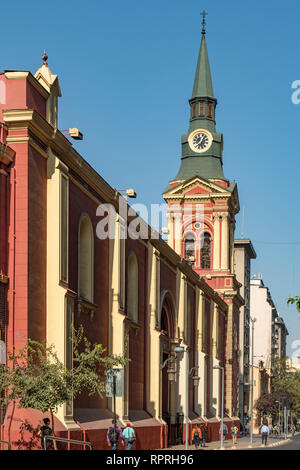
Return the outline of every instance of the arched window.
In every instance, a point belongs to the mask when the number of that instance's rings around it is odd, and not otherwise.
[[[88,216],[84,215],[81,219],[79,227],[79,266],[78,271],[79,275],[78,280],[79,287],[78,288],[79,296],[93,303],[94,281],[94,244],[93,229],[92,224]]]
[[[169,330],[169,326],[168,315],[167,311],[165,307],[162,308],[161,319],[161,330],[165,331],[168,337],[170,332]]]
[[[138,264],[137,259],[134,253],[131,253],[128,260],[127,277],[127,314],[134,322],[138,323],[138,295],[139,291],[138,286]]]
[[[189,261],[190,257],[195,257],[195,236],[193,233],[189,233],[186,235],[185,242],[185,259]]]
[[[172,295],[169,291],[164,291],[162,295],[161,301],[160,320],[160,330],[163,330],[168,338],[174,338],[175,333],[174,330],[174,303]]]
[[[201,268],[204,269],[210,269],[211,265],[211,237],[209,233],[205,232],[203,235],[201,247]]]

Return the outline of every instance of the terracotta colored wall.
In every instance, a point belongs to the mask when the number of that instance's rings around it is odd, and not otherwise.
[[[0,80],[5,83],[5,103],[0,103],[0,118],[2,121],[2,110],[15,109],[32,109],[36,110],[40,115],[46,119],[46,101],[32,85],[28,82],[26,78],[14,79],[7,79],[4,74],[0,74]]]
[[[140,327],[137,333],[131,329],[129,339],[129,356],[131,360],[129,364],[129,409],[132,410],[144,409],[145,405],[145,328],[146,310],[147,288],[146,284],[147,262],[147,249],[139,242],[130,238],[128,238],[126,242],[126,279],[125,284],[127,293],[127,276],[128,258],[132,251],[136,254],[138,262],[138,282],[139,286],[138,313],[138,323]],[[127,309],[127,298],[125,304]]]
[[[8,238],[9,257],[8,274],[10,279],[8,293],[8,324],[7,341],[8,347],[11,351],[14,345],[18,348],[23,347],[28,337],[28,216],[29,218],[28,209],[28,145],[24,143],[14,144],[11,146],[16,152],[15,162],[13,164],[10,176],[10,205],[9,210],[10,214]]]
[[[29,147],[28,164],[28,310],[29,314],[28,323],[28,334],[30,338],[40,341],[44,340],[46,336],[46,240],[47,218],[47,174],[46,159],[41,156],[35,149]]]
[[[165,290],[169,290],[172,294],[175,302],[176,300],[176,275],[164,262],[160,262],[160,286],[161,292]]]
[[[39,112],[40,115],[45,119],[46,119],[46,101],[34,87],[34,86],[27,82],[26,93],[27,93],[26,100],[26,104],[29,109],[34,109]]]
[[[94,303],[97,307],[93,319],[83,314],[79,317],[75,312],[75,327],[82,323],[86,335],[92,343],[97,342],[107,347],[108,343],[108,307],[109,249],[108,240],[99,240],[96,236],[96,226],[100,219],[96,215],[97,203],[91,199],[73,183],[70,180],[69,193],[69,288],[75,292],[78,292],[78,234],[80,217],[82,213],[88,214],[93,225],[94,231]],[[106,398],[90,397],[86,394],[82,394],[79,398],[75,400],[75,407],[106,407],[107,402]]]

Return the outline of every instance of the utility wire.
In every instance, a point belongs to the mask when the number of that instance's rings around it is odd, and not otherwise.
[[[273,242],[257,241],[253,241],[253,243],[263,244],[274,245],[300,245],[300,242]]]

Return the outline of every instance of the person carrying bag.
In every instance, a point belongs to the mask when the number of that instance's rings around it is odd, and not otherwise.
[[[135,438],[135,432],[133,428],[130,423],[127,423],[127,425],[125,429],[123,431],[123,435],[125,440],[126,450],[131,450],[133,444],[136,439]]]

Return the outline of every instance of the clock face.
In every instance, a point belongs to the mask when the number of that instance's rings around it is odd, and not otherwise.
[[[192,150],[197,153],[203,153],[207,151],[210,147],[211,146],[213,141],[213,137],[212,135],[208,130],[204,129],[196,129],[189,135],[188,139],[189,145]]]
[[[194,136],[192,140],[193,147],[198,150],[202,150],[209,146],[209,139],[207,135],[201,132],[200,132],[195,135]]]

